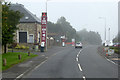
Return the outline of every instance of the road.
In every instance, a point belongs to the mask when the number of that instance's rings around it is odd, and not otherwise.
[[[118,65],[116,65],[107,60],[103,57],[98,54],[97,51],[97,47],[99,46],[88,45],[90,46],[83,46],[83,48],[81,49],[76,49],[73,47],[64,47],[66,48],[56,53],[49,57],[48,58],[48,59],[44,61],[39,65],[36,67],[31,71],[23,76],[23,78],[80,78],[84,80],[86,80],[86,78],[114,78],[118,78]],[[108,79],[104,79],[106,80]],[[114,79],[110,79],[112,80]]]

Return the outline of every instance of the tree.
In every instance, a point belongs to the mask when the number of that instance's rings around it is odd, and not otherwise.
[[[80,36],[79,37],[81,42],[86,43],[92,44],[95,45],[100,45],[102,42],[100,34],[98,32],[90,31],[89,32],[85,29],[82,30],[76,33]]]
[[[5,45],[12,43],[13,41],[14,34],[12,34],[16,32],[14,31],[19,28],[16,27],[17,24],[19,24],[19,21],[22,16],[22,14],[18,11],[14,11],[9,9],[10,7],[10,3],[5,2],[2,6],[2,44],[4,47],[4,53],[6,53],[6,48],[7,46]]]
[[[0,14],[0,47],[1,49],[2,39],[2,14]],[[0,13],[2,13],[2,3],[0,1]]]
[[[57,24],[60,24],[62,28],[64,34],[67,38],[67,42],[71,42],[72,37],[73,38],[76,38],[77,36],[76,31],[71,25],[68,21],[66,21],[65,17],[61,17],[57,20]]]
[[[49,21],[47,24],[48,28],[48,32],[51,32],[56,33],[61,35],[59,36],[65,35],[67,38],[67,42],[71,42],[72,37],[73,38],[76,38],[78,41],[79,37],[78,39],[79,36],[76,34],[76,30],[71,26],[69,22],[66,21],[65,17],[60,17],[57,21],[57,23],[53,23]]]

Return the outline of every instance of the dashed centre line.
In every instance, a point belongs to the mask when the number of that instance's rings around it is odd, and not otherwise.
[[[76,56],[79,57],[79,55]]]
[[[81,72],[82,70],[82,69],[79,63],[78,66],[80,70]]]
[[[83,79],[86,80],[85,76],[83,76]]]
[[[82,48],[78,53],[76,59],[77,63],[79,60],[78,59],[80,54],[82,50]],[[78,67],[80,71],[83,71],[81,66],[82,65],[78,64]],[[86,80],[85,76],[83,76],[83,80]]]
[[[78,58],[76,58],[77,63],[78,62]]]

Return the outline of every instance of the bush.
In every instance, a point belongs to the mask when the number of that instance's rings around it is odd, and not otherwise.
[[[8,48],[12,48],[12,44],[8,44]]]
[[[115,53],[120,54],[119,50],[117,49],[115,49]]]
[[[8,44],[8,48],[15,48],[17,45],[17,43],[12,43],[14,44]]]
[[[21,49],[25,49],[27,48],[23,45],[22,44]]]
[[[17,44],[15,48],[16,49],[20,49],[21,48],[19,44]]]
[[[29,49],[29,47],[26,47],[26,49]]]
[[[16,49],[29,49],[29,47],[27,46],[23,46],[25,45],[20,46],[18,43],[16,47],[14,48]]]
[[[110,47],[110,49],[114,49],[115,53],[120,54],[119,49],[119,47]]]

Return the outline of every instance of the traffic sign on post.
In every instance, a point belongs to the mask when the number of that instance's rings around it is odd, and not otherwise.
[[[47,33],[47,13],[45,12],[42,13],[41,22],[41,42],[44,42],[45,43],[45,47],[47,51],[47,39],[46,41]]]

